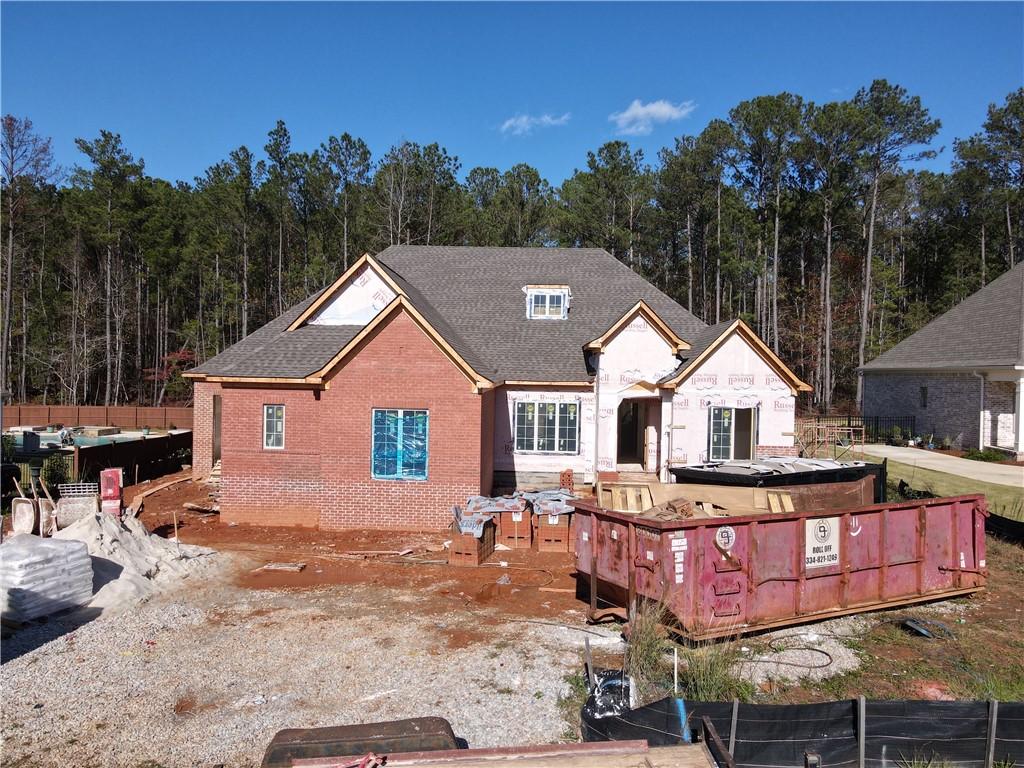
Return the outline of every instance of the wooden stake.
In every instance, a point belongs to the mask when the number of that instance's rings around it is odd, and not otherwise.
[[[174,535],[177,552],[180,559],[180,542],[178,538],[178,519],[177,510],[176,507],[173,511],[174,529]]]

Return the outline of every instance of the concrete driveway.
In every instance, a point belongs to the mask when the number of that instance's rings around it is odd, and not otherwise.
[[[947,455],[937,451],[928,451],[920,449],[879,444],[870,444],[865,446],[865,453],[876,457],[885,458],[918,467],[960,476],[971,479],[1024,489],[1024,467],[970,460]]]

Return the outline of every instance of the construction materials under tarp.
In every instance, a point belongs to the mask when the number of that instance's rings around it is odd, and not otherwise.
[[[605,509],[663,517],[669,503],[686,500],[684,517],[711,517],[801,511],[812,509],[832,509],[862,506],[874,502],[873,480],[868,476],[856,481],[810,485],[783,486],[775,488],[741,487],[679,483],[600,481],[597,490],[598,505]]]
[[[87,604],[93,596],[93,569],[88,549],[83,542],[40,538],[31,534],[18,534],[7,539],[0,546],[0,614],[16,621],[26,621],[67,609]]]
[[[567,552],[571,550],[571,538],[569,531],[573,511],[568,502],[577,497],[572,490],[561,488],[529,492],[519,491],[506,496],[496,497],[472,496],[467,501],[467,511],[491,515],[497,527],[496,534],[498,543],[513,549],[523,549],[532,548],[537,551],[556,551]]]
[[[495,526],[492,516],[484,512],[463,513],[459,507],[453,507],[452,539],[449,551],[449,564],[476,566],[486,561],[495,551]]]
[[[856,461],[843,462],[827,459],[784,457],[768,457],[755,460],[734,460],[671,468],[670,472],[677,483],[757,487],[774,487],[855,481],[869,476],[873,478],[874,496],[871,503],[886,502],[887,466],[885,461],[879,464]]]
[[[587,501],[573,501],[576,512],[575,548],[579,578],[590,593],[592,619],[624,615],[638,597],[663,602],[684,635],[693,639],[723,636],[876,609],[968,594],[983,589],[987,578],[984,523],[989,513],[984,495],[842,507],[826,506],[724,517],[680,517],[673,519],[606,509]],[[597,611],[597,597],[618,608]],[[765,491],[733,488],[731,492]]]

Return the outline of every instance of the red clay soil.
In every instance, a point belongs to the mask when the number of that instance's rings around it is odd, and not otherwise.
[[[156,534],[167,537],[174,535],[174,512],[178,517],[178,534],[181,541],[245,555],[247,566],[236,572],[236,584],[249,589],[302,590],[331,585],[354,584],[413,590],[419,599],[416,610],[425,615],[442,615],[459,607],[495,609],[504,614],[537,619],[551,619],[570,609],[582,610],[586,606],[575,598],[574,561],[571,553],[538,553],[527,550],[497,551],[483,567],[448,566],[443,545],[448,532],[426,533],[360,530],[324,532],[306,528],[222,524],[218,515],[198,513],[183,509],[183,503],[210,504],[206,486],[187,481],[147,496],[139,518]],[[302,571],[261,570],[263,565],[273,562],[306,563]],[[478,638],[453,636],[449,641],[455,648],[475,642]],[[358,553],[397,552],[412,548],[409,556]],[[509,583],[497,583],[507,576]]]

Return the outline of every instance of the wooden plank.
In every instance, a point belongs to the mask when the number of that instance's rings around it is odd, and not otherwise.
[[[143,507],[144,499],[148,496],[152,494],[183,482],[189,481],[192,479],[190,474],[157,485],[135,496],[128,508],[128,513],[132,516],[137,516]]]
[[[637,747],[635,742],[619,742],[632,746],[628,751],[613,747],[617,742],[553,745],[540,752],[533,752],[540,748],[530,747],[493,750],[475,749],[437,753],[414,753],[407,756],[391,754],[387,756],[387,767],[392,768],[399,766],[411,768],[431,766],[435,768],[491,768],[502,765],[514,765],[518,768],[715,768],[706,751],[699,744],[649,748]],[[353,764],[352,757],[293,759],[292,766],[308,768],[342,768]],[[580,748],[604,745],[602,750]]]

